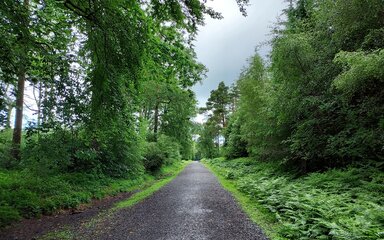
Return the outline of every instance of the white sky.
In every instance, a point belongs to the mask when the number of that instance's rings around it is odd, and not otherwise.
[[[221,12],[224,18],[220,20],[212,19],[207,17],[206,21],[206,25],[201,27],[195,43],[195,48],[199,62],[203,63],[209,70],[207,77],[201,84],[198,84],[192,88],[195,92],[199,103],[199,107],[205,106],[205,103],[210,95],[210,91],[217,88],[219,82],[224,81],[226,85],[230,85],[236,81],[242,69],[246,64],[246,60],[253,55],[257,46],[270,40],[270,35],[271,29],[278,17],[282,15],[282,11],[288,4],[283,0],[251,0],[247,10],[248,16],[244,17],[239,11],[235,0],[217,0],[207,3],[217,11]],[[263,57],[267,56],[270,50],[269,46],[263,45],[258,51]],[[203,121],[204,117],[200,115],[194,120],[199,122]]]

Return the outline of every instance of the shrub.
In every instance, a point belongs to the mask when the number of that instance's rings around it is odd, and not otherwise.
[[[180,146],[176,140],[172,138],[165,135],[160,135],[158,141],[158,145],[160,149],[165,155],[165,164],[169,164],[176,160],[181,160],[180,147]]]
[[[12,129],[5,129],[0,131],[0,167],[7,168],[11,166],[12,164],[11,150],[12,134]]]
[[[181,160],[180,145],[170,137],[161,134],[158,138],[157,142],[150,142],[146,144],[146,150],[145,150],[143,163],[145,168],[147,172],[155,172],[160,169],[163,164],[168,165],[172,163],[177,160]]]
[[[0,227],[3,227],[11,223],[20,219],[20,216],[17,210],[11,207],[4,202],[0,202]]]
[[[71,163],[71,160],[73,140],[75,139],[71,138],[70,133],[64,130],[60,129],[39,135],[29,135],[28,137],[26,146],[23,150],[23,163],[24,167],[28,167],[35,172],[41,175],[45,175],[60,172],[66,172]]]
[[[145,168],[147,172],[155,172],[160,169],[160,168],[165,161],[166,157],[165,153],[161,150],[158,143],[156,142],[151,142],[147,144],[146,150],[143,161],[144,167]]]

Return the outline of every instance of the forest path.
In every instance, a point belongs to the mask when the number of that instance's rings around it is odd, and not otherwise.
[[[233,198],[230,193],[224,190],[214,175],[200,163],[194,161],[184,169],[174,180],[154,194],[131,208],[121,209],[102,221],[83,231],[76,233],[76,238],[83,239],[144,239],[148,240],[157,239],[175,239],[175,240],[186,239],[267,239],[258,226],[251,222],[243,212]]]

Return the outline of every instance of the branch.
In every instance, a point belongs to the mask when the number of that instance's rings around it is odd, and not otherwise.
[[[79,16],[82,17],[90,22],[94,24],[100,28],[103,29],[103,28],[100,24],[95,16],[95,13],[91,11],[87,12],[86,9],[82,9],[82,8],[76,5],[70,0],[65,0],[64,2],[64,6]]]

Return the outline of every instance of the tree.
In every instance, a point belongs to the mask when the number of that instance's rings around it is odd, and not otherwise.
[[[218,140],[219,136],[219,128],[215,122],[209,119],[206,123],[204,123],[200,133],[199,132],[199,137],[197,142],[197,146],[199,150],[203,157],[208,158],[213,158],[219,156],[219,144],[220,144]]]
[[[247,141],[245,140],[241,131],[241,128],[244,123],[244,119],[243,119],[237,114],[232,114],[230,118],[229,123],[224,133],[225,143],[224,142],[225,153],[225,157],[229,159],[233,159],[242,157],[246,157],[249,155],[247,149]]]
[[[2,23],[0,28],[4,36],[3,41],[4,45],[1,49],[1,76],[8,88],[14,89],[16,113],[13,140],[13,155],[16,160],[20,160],[20,148],[21,136],[23,125],[24,89],[27,83],[35,84],[43,81],[42,75],[47,75],[47,73],[42,71],[42,66],[47,67],[49,64],[50,76],[56,76],[55,67],[69,59],[62,56],[61,51],[67,47],[69,31],[69,23],[64,21],[60,22],[64,15],[60,9],[56,9],[56,12],[51,11],[57,6],[52,5],[50,1],[47,1],[47,5],[42,5],[25,0],[27,1],[5,1],[0,8],[0,16]],[[7,96],[9,108],[12,104],[10,100],[12,96]],[[10,119],[10,110],[7,114],[7,119]],[[6,90],[5,94],[9,94]]]
[[[30,6],[29,0],[24,0],[23,3],[17,3],[14,10],[10,5],[8,9],[8,13],[12,12],[17,15],[13,19],[17,21],[17,34],[16,46],[13,46],[17,49],[15,54],[17,59],[16,62],[17,66],[16,73],[17,77],[16,98],[16,105],[15,103],[16,112],[15,125],[13,135],[12,146],[13,144],[12,154],[15,159],[20,159],[20,148],[22,129],[23,108],[24,100],[24,91],[26,78],[26,74],[28,62],[28,56],[30,40],[29,21],[29,4]],[[11,4],[12,3],[6,2],[5,5]],[[12,23],[16,23],[15,21]]]
[[[238,103],[240,95],[239,89],[236,83],[234,83],[230,86],[229,91],[230,104],[229,109],[230,113],[234,113],[236,110],[238,106]]]
[[[231,104],[231,100],[229,94],[229,87],[225,86],[224,82],[220,82],[217,89],[211,91],[210,96],[207,101],[206,106],[205,108],[202,108],[202,111],[210,113],[209,114],[209,118],[213,121],[217,123],[221,128],[225,128],[227,124],[227,120],[229,112],[229,105]]]
[[[240,94],[239,105],[235,115],[242,119],[240,139],[246,140],[249,153],[263,159],[277,160],[302,173],[347,165],[355,162],[366,163],[368,159],[383,160],[383,150],[379,143],[383,139],[382,118],[383,105],[382,68],[382,50],[384,43],[381,39],[383,35],[383,20],[379,17],[384,8],[383,1],[368,2],[339,0],[333,1],[295,0],[286,11],[289,20],[281,24],[285,27],[277,32],[272,42],[271,65],[266,67],[260,57],[255,55],[238,81]],[[237,134],[230,132],[228,139],[235,138]],[[367,11],[360,11],[363,7]]]
[[[150,141],[157,141],[158,136],[162,134],[172,138],[174,142],[180,143],[181,151],[181,155],[187,159],[191,157],[192,137],[191,132],[192,124],[190,119],[195,115],[195,109],[196,101],[194,95],[194,93],[189,90],[184,90],[177,86],[170,84],[154,81],[148,81],[143,84],[143,92],[141,96],[142,104],[141,116],[145,119],[149,121],[149,129],[151,129]]]
[[[183,155],[188,156],[191,143],[190,119],[194,112],[195,99],[188,88],[202,79],[206,70],[204,66],[197,62],[192,43],[197,31],[198,26],[202,25],[206,16],[221,18],[220,14],[199,1],[136,1],[112,0],[108,1],[94,0],[88,1],[70,0],[16,1],[6,0],[0,7],[0,30],[2,35],[0,53],[0,75],[2,83],[0,106],[1,121],[5,122],[10,115],[6,108],[8,93],[3,86],[8,86],[15,91],[17,114],[14,135],[14,156],[19,157],[22,127],[26,125],[27,147],[31,152],[37,153],[36,162],[46,157],[47,169],[88,170],[95,169],[111,176],[119,176],[140,173],[142,168],[140,138],[137,128],[142,101],[146,96],[140,92],[144,83],[153,82],[157,85],[163,85],[165,96],[159,96],[154,103],[153,111],[156,134],[166,134],[173,138],[177,138],[182,147]],[[36,89],[36,112],[38,116],[37,123],[22,124],[22,109],[25,95],[22,91],[28,83]],[[44,147],[48,141],[54,142],[51,151],[47,151]],[[238,0],[242,12],[248,0]],[[57,163],[51,159],[65,159],[64,163]],[[66,142],[69,138],[74,145]],[[59,145],[64,147],[56,152]],[[62,156],[54,155],[59,152]],[[38,137],[33,137],[36,132]]]
[[[238,117],[237,121],[241,121],[240,131],[242,136],[243,141],[247,141],[247,150],[253,156],[273,158],[278,148],[275,144],[279,142],[278,133],[276,129],[276,119],[271,111],[271,104],[275,99],[274,93],[268,73],[261,57],[256,53],[249,61],[249,65],[242,73],[237,83],[240,94],[238,111],[236,113]],[[278,140],[276,141],[271,137],[272,133]]]

